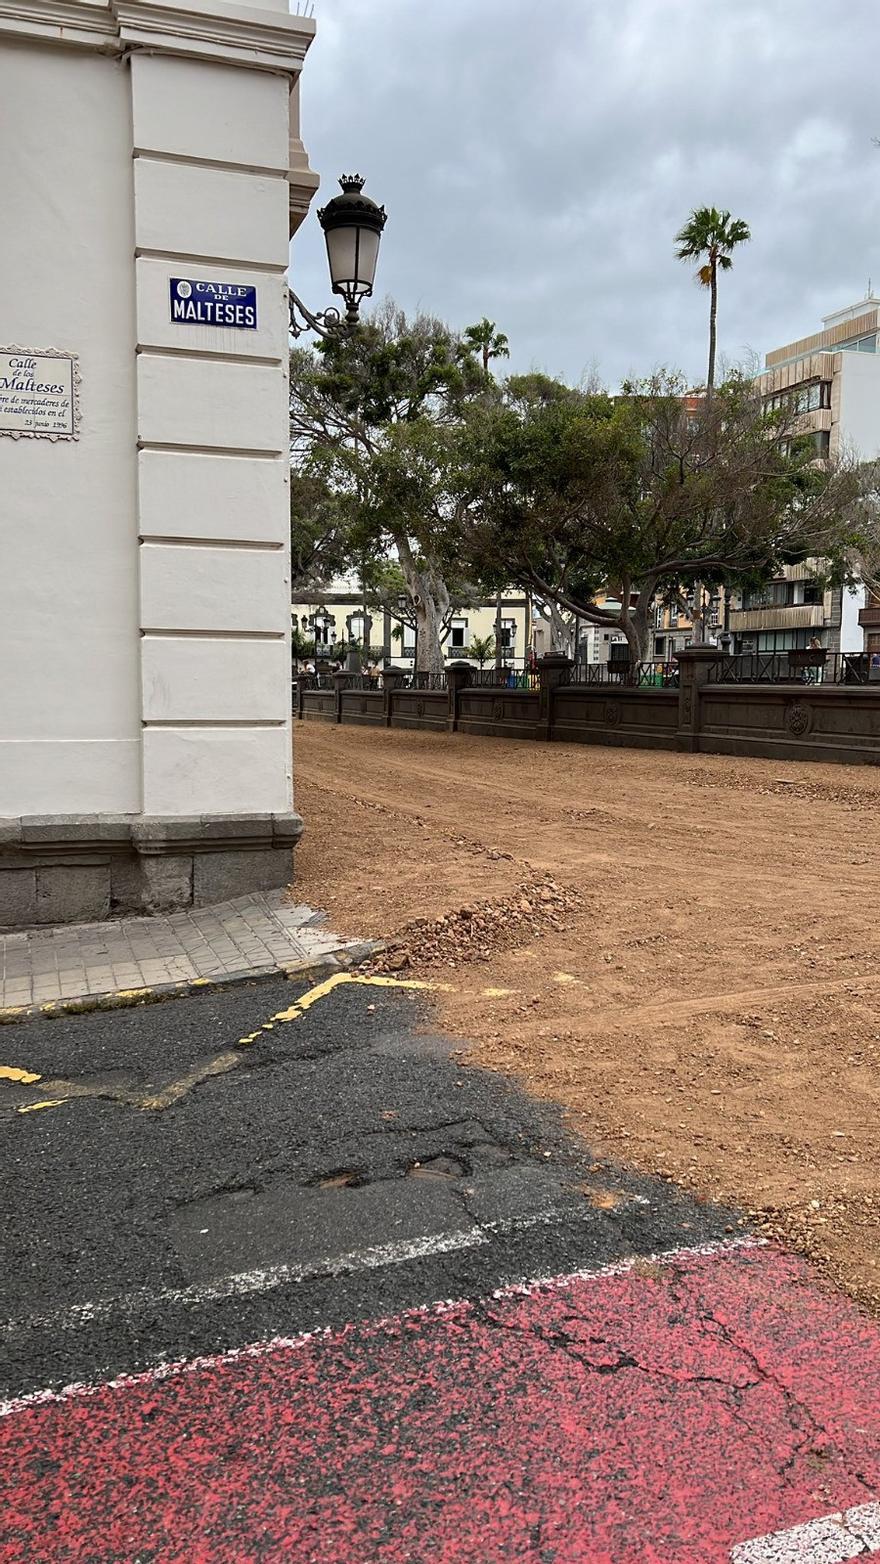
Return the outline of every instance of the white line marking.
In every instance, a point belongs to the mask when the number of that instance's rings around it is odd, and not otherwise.
[[[748,1541],[733,1548],[730,1556],[731,1564],[840,1564],[852,1558],[880,1552],[880,1503],[874,1502],[825,1516],[819,1519]]]
[[[591,1210],[580,1213],[553,1207],[537,1214],[478,1225],[468,1229],[423,1236],[319,1259],[307,1265],[285,1263],[224,1276],[212,1281],[181,1288],[142,1289],[32,1316],[24,1316],[0,1322],[0,1335],[10,1336],[19,1330],[39,1328],[65,1331],[79,1328],[119,1313],[130,1313],[143,1306],[152,1310],[175,1306],[201,1305],[272,1290],[283,1285],[299,1285],[306,1281],[363,1271],[446,1253],[467,1250],[489,1244],[496,1237],[560,1220],[589,1220],[595,1213]],[[650,1204],[644,1196],[634,1195],[620,1204]]]
[[[326,1339],[336,1334],[341,1336],[352,1329],[352,1324],[337,1328],[324,1327],[292,1337],[279,1336],[219,1353],[161,1363],[143,1371],[93,1383],[73,1382],[60,1390],[42,1389],[0,1402],[0,1419],[37,1405],[62,1402],[75,1397],[91,1396],[104,1389],[126,1389],[180,1375],[231,1364],[241,1358],[260,1358],[278,1349],[297,1350],[315,1339]],[[585,1268],[561,1275],[549,1275],[511,1283],[494,1290],[488,1297],[494,1300],[517,1296],[530,1296],[544,1289],[560,1290],[577,1282],[596,1281],[626,1274],[642,1265],[672,1265],[726,1254],[731,1251],[763,1248],[767,1242],[764,1238],[741,1236],[690,1247],[637,1255],[595,1269]],[[368,1319],[357,1323],[377,1331],[395,1322],[419,1317],[440,1316],[468,1302],[466,1297],[410,1307],[396,1316]]]

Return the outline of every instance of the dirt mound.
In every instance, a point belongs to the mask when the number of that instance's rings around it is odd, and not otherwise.
[[[566,931],[567,917],[583,907],[582,898],[574,891],[549,877],[522,880],[509,896],[461,907],[435,919],[416,919],[408,923],[371,969],[378,973],[444,966],[450,968],[489,960],[494,952],[539,938],[549,931]]]

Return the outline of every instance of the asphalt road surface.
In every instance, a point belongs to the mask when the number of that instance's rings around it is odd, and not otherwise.
[[[351,978],[305,991],[279,981],[151,1006],[0,1030],[0,1116],[4,1147],[0,1357],[0,1561],[120,1561],[155,1564],[259,1561],[582,1564],[682,1564],[845,1559],[880,1549],[880,1337],[874,1324],[816,1285],[802,1262],[754,1242],[733,1212],[693,1202],[668,1182],[633,1176],[569,1138],[555,1110],[530,1100],[509,1080],[459,1064],[448,1041],[433,1032],[429,993]]]

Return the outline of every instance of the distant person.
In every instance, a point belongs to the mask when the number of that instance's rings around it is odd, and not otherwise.
[[[314,662],[310,659],[305,663],[305,670],[306,674],[315,674],[316,670]]]
[[[813,666],[807,666],[804,670],[804,683],[820,683],[822,678],[822,670],[819,664],[819,658],[816,658]],[[818,636],[813,636],[808,643],[808,652],[813,653],[822,653],[823,649]]]

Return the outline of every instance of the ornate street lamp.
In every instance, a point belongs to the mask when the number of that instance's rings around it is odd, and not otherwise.
[[[331,307],[317,314],[310,311],[293,291],[289,290],[290,331],[295,338],[310,329],[325,337],[332,333],[356,328],[361,300],[372,295],[380,240],[387,216],[385,209],[363,194],[364,179],[358,175],[344,175],[338,180],[343,191],[317,213],[325,235],[332,291],[344,299],[346,308],[344,318],[338,309]]]

